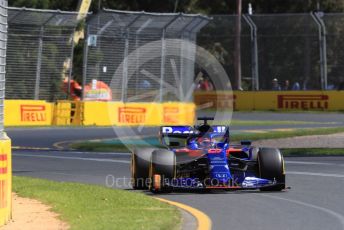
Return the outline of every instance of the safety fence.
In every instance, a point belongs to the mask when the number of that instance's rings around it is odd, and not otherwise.
[[[74,48],[74,43],[73,41],[75,30],[79,22],[77,19],[77,12],[67,12],[55,10],[44,10],[9,7],[8,14],[8,40],[7,63],[7,71],[6,82],[7,86],[6,95],[6,99],[29,99],[54,101],[60,99],[65,99],[66,95],[62,89],[62,83],[64,79],[71,79],[72,71],[72,63]]]
[[[180,86],[185,93],[192,86],[195,64],[196,35],[199,30],[209,22],[210,18],[199,15],[176,13],[153,13],[120,11],[105,9],[90,17],[87,23],[87,38],[84,49],[83,89],[87,83],[96,80],[101,81],[111,86],[112,96],[113,101],[133,102],[170,101],[184,101],[170,88],[178,90]],[[84,99],[88,98],[84,91]],[[184,45],[186,41],[191,43]]]
[[[71,86],[70,82],[74,80],[78,81],[77,96],[89,100],[102,99],[127,102],[176,101],[192,101],[181,97],[170,89],[182,87],[184,92],[188,90],[200,71],[192,55],[198,45],[206,49],[216,57],[227,73],[231,81],[234,83],[236,26],[236,15],[214,15],[207,17],[199,15],[160,13],[133,12],[104,9],[88,16],[85,24],[79,23],[76,12],[68,12],[19,8],[9,8],[9,28],[7,82],[8,88],[6,95],[8,99],[31,99],[53,101],[66,98]],[[252,15],[244,14],[241,19],[241,83],[243,90],[270,90],[274,87],[272,80],[276,78],[281,89],[292,90],[328,90],[344,88],[344,57],[344,36],[341,25],[344,20],[344,14],[315,12],[300,14],[278,14]],[[83,76],[73,76],[73,66],[71,62],[74,56],[73,39],[76,29],[81,32],[82,24],[85,29],[85,41],[83,53]],[[91,85],[96,79],[110,87],[109,91],[97,90]],[[195,45],[184,46],[182,41],[190,42]],[[179,51],[170,55],[169,50]],[[64,86],[62,83],[66,78],[68,82]],[[143,56],[148,53],[151,58]]]
[[[191,102],[193,98],[182,98],[178,92],[185,92],[192,87],[193,83],[198,84],[196,77],[200,71],[193,56],[198,45],[210,51],[224,68],[231,81],[234,83],[236,26],[236,15],[213,15],[209,17],[185,14],[132,12],[104,9],[88,16],[84,24],[77,20],[77,12],[68,12],[19,8],[9,8],[9,35],[7,55],[7,85],[6,98],[11,99],[29,99],[53,101],[67,98],[69,92],[79,99],[90,100],[104,100],[130,102],[149,102],[184,101]],[[301,14],[278,14],[252,15],[244,14],[241,19],[241,83],[243,90],[269,90],[273,88],[289,90],[323,90],[344,89],[344,45],[342,41],[344,36],[341,26],[344,19],[344,13],[331,13],[313,12]],[[83,76],[76,76],[73,72],[72,60],[74,55],[73,38],[75,31],[81,32],[85,28],[85,41],[83,54]],[[97,89],[96,80],[107,87]],[[175,51],[172,56],[168,53],[169,49]],[[187,47],[182,41],[191,42]],[[277,85],[271,81],[276,78]],[[81,66],[76,72],[81,72]]]
[[[256,14],[250,15],[244,14],[241,20],[241,81],[243,90],[270,90],[274,87],[272,80],[276,78],[281,89],[290,90],[323,90],[344,89],[344,78],[343,74],[344,68],[344,46],[343,42],[344,34],[341,26],[344,20],[344,13],[328,13],[316,12],[301,14],[268,14],[262,15]],[[226,70],[231,82],[235,82],[235,63],[236,15],[212,15],[213,20],[198,33],[197,44],[204,47],[214,55]]]

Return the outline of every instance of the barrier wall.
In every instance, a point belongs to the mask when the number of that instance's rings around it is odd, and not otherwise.
[[[177,102],[163,103],[138,103],[104,102],[92,101],[80,102],[60,101],[56,103],[49,103],[45,101],[21,100],[5,100],[5,126],[38,126],[61,125],[86,125],[107,126],[111,125],[124,126],[146,125],[147,126],[170,125],[180,125],[193,124],[195,115],[195,105],[192,103],[181,103]],[[313,110],[330,111],[344,110],[344,91],[259,91],[255,92],[241,91],[232,92],[196,92],[194,95],[195,103],[198,108],[204,108],[231,109],[232,107],[236,110],[265,110],[288,111],[309,111]]]
[[[193,124],[195,113],[195,105],[192,103],[180,103],[176,102],[166,103],[134,103],[112,102],[87,101],[83,102],[59,101],[56,103],[49,103],[45,101],[21,100],[5,100],[5,126],[39,126],[62,125],[86,125],[107,126],[111,125],[124,126],[146,125],[147,126],[170,125],[176,125]]]
[[[36,100],[5,100],[4,113],[4,122],[6,126],[43,126],[52,124],[53,103],[47,103],[46,101]]]
[[[196,106],[201,107],[206,107],[208,104],[208,108],[227,109],[234,107],[234,110],[265,110],[288,111],[313,111],[311,110],[325,111],[344,110],[344,91],[260,91],[254,92],[238,91],[234,91],[233,94],[230,92],[195,92],[194,97]]]
[[[4,138],[0,140],[0,226],[4,225],[6,223],[11,219],[12,197],[12,173],[11,150],[11,140],[4,133]]]
[[[92,125],[105,126],[109,125],[126,126],[146,125],[147,126],[193,124],[195,115],[195,105],[192,103],[135,103],[110,102],[84,102],[83,105],[83,125]]]

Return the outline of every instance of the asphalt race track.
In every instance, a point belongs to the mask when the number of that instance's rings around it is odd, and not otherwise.
[[[343,197],[344,179],[344,158],[336,157],[313,157],[311,158],[287,158],[287,184],[293,188],[285,192],[271,193],[264,193],[252,191],[224,192],[199,193],[179,192],[163,195],[167,199],[184,203],[203,211],[212,219],[214,229],[344,229],[344,201]],[[70,181],[96,184],[124,189],[129,189],[129,164],[130,156],[126,154],[109,154],[87,153],[52,151],[29,151],[15,150],[13,154],[13,166],[15,175],[37,177],[60,181]]]
[[[169,194],[159,195],[163,198],[187,204],[204,212],[212,219],[213,229],[265,229],[344,229],[344,157],[316,157],[304,158],[300,157],[286,158],[287,184],[292,188],[284,192],[271,193],[254,191],[247,191],[227,192],[219,191],[207,193],[201,193],[180,191]],[[7,129],[9,135],[13,140],[13,146],[29,146],[46,148],[51,150],[13,150],[13,170],[15,175],[36,177],[59,181],[69,181],[96,184],[130,190],[129,181],[130,175],[129,166],[130,154],[104,153],[89,153],[64,150],[55,150],[55,143],[71,140],[102,138],[114,138],[114,131],[110,128],[70,128],[42,128],[40,129]],[[157,131],[148,129],[143,132],[148,134]],[[323,119],[321,114],[318,119]]]

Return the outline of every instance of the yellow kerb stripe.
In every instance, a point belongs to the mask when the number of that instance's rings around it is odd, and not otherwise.
[[[199,210],[184,204],[168,200],[160,198],[156,198],[156,197],[154,198],[158,200],[180,208],[188,212],[196,218],[197,222],[197,230],[210,230],[212,225],[211,219],[204,213],[203,212]]]

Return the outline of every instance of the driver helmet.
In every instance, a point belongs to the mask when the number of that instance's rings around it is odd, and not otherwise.
[[[213,142],[211,138],[209,137],[198,137],[197,142],[199,148],[210,148],[213,144]]]

